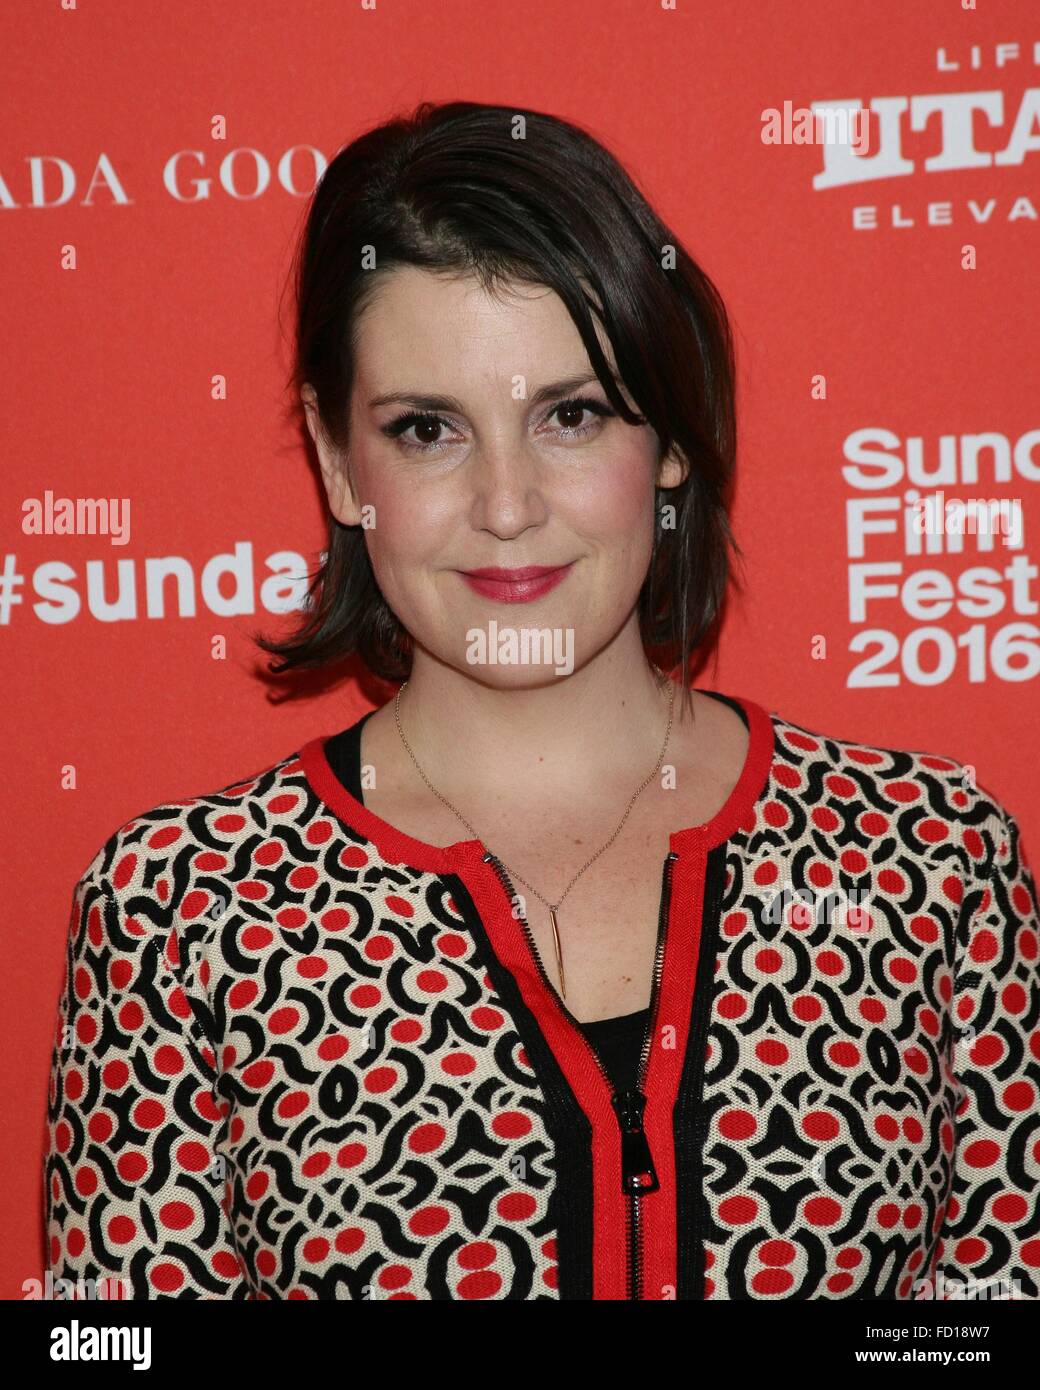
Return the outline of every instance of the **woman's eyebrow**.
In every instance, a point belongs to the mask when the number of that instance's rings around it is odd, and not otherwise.
[[[381,394],[371,399],[368,407],[372,409],[389,404],[404,404],[419,409],[431,411],[450,411],[464,415],[466,407],[455,397],[404,391]],[[539,387],[527,399],[532,405],[538,405],[570,394],[598,381],[595,373],[581,373]]]

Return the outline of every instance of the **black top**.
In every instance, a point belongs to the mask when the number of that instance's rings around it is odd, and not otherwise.
[[[628,1015],[583,1023],[582,1030],[598,1054],[616,1089],[635,1089],[640,1054],[649,1018],[649,1008]]]
[[[648,1022],[649,1008],[631,1014],[581,1024],[582,1031],[596,1051],[616,1089],[630,1089],[635,1087],[640,1054]],[[360,775],[361,732],[366,721],[376,712],[372,710],[358,719],[354,724],[328,740],[325,750],[329,763],[338,779],[358,802],[364,804]],[[746,726],[747,720],[742,709],[734,701],[718,696],[736,710]]]

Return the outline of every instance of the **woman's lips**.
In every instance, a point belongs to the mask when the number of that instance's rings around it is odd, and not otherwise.
[[[484,596],[501,602],[514,603],[530,602],[552,589],[564,579],[574,562],[567,565],[554,568],[532,566],[514,570],[489,568],[471,572],[459,572],[461,576],[474,591]]]

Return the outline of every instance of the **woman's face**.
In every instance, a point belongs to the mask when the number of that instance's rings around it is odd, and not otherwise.
[[[563,302],[548,288],[515,283],[505,297],[488,296],[475,278],[448,278],[407,266],[385,273],[357,323],[357,373],[351,408],[348,481],[346,461],[322,442],[311,393],[304,396],[333,514],[345,525],[362,524],[376,581],[389,606],[418,645],[452,667],[474,673],[468,653],[473,632],[506,627],[573,630],[573,665],[578,668],[614,639],[633,613],[651,558],[655,481],[666,488],[682,480],[683,466],[669,457],[655,478],[658,440],[650,425],[630,426],[614,413]],[[561,581],[523,603],[476,591],[461,573],[488,567],[512,568],[570,566]],[[552,667],[494,664],[480,672],[484,680],[511,687],[542,684]],[[614,365],[605,335],[599,332],[607,358]]]

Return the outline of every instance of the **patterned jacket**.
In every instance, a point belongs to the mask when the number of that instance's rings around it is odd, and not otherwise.
[[[728,801],[709,823],[673,832],[664,860],[654,990],[637,1091],[616,1095],[599,1058],[545,976],[504,866],[474,839],[438,849],[402,833],[361,804],[330,765],[325,736],[219,792],[158,806],[123,825],[103,845],[75,888],[51,1077],[44,1175],[50,1265],[55,1278],[121,1278],[131,1298],[268,1299],[903,1299],[950,1296],[958,1281],[1036,1299],[1040,1274],[1040,926],[1036,890],[1015,819],[952,758],[873,747],[811,732],[748,700],[719,696],[741,712],[751,734],[744,770]]]

